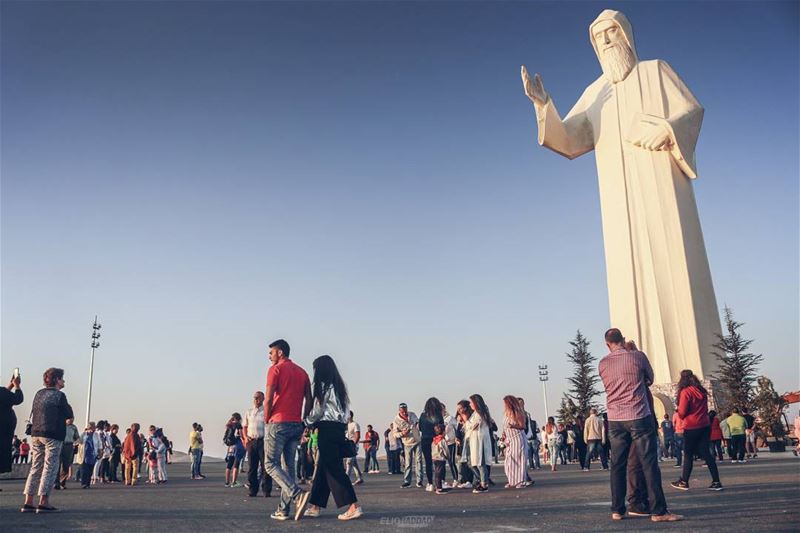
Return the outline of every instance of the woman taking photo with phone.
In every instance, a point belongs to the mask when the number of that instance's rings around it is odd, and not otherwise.
[[[353,485],[344,469],[343,462],[342,449],[346,442],[345,436],[349,410],[349,399],[346,386],[332,358],[326,354],[317,358],[313,363],[314,374],[312,384],[313,408],[305,420],[306,425],[312,426],[318,430],[318,460],[307,502],[309,505],[303,515],[303,502],[296,507],[295,521],[302,517],[319,517],[321,508],[325,508],[332,492],[336,507],[350,506],[346,512],[337,516],[341,520],[350,520],[359,518],[363,515],[363,511],[357,500]]]
[[[17,420],[13,407],[22,403],[24,398],[20,386],[21,381],[19,373],[19,369],[15,369],[12,378],[7,387],[0,388],[0,473],[10,472],[12,469],[12,442]]]

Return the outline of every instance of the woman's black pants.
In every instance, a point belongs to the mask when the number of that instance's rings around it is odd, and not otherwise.
[[[420,446],[424,460],[426,476],[429,484],[433,485],[433,474],[432,451],[432,438],[425,438],[423,437],[420,442]]]
[[[694,429],[686,429],[684,432],[684,449],[682,479],[688,483],[693,467],[693,460],[695,455],[700,456],[706,463],[713,482],[720,482],[717,466],[714,457],[710,452],[709,442],[710,432],[710,426]]]
[[[357,498],[352,484],[344,469],[341,453],[341,446],[345,438],[346,425],[342,423],[322,421],[317,423],[318,432],[318,461],[314,478],[313,477],[309,504],[325,508],[331,493],[337,507],[341,507],[355,503]]]

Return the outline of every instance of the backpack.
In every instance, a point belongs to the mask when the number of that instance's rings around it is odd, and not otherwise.
[[[235,445],[237,441],[235,428],[229,425],[226,429],[223,439],[223,443],[228,446],[232,446]]]

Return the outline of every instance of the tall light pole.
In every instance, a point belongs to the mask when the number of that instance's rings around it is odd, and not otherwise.
[[[88,426],[90,419],[91,398],[92,392],[93,367],[95,351],[100,345],[99,341],[100,335],[99,330],[101,329],[101,325],[98,320],[96,315],[92,328],[91,341],[91,352],[89,374],[88,394],[87,399],[86,420],[86,424],[84,427]]]
[[[545,413],[545,422],[549,416],[549,413],[547,401],[546,383],[548,380],[548,374],[549,374],[547,365],[539,365],[539,378],[540,382],[542,382],[544,403]]]

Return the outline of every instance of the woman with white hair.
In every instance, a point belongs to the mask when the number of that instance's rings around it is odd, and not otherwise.
[[[65,395],[61,390],[65,386],[64,370],[59,368],[49,368],[43,375],[44,388],[40,389],[34,397],[31,414],[31,440],[32,462],[24,491],[25,500],[20,512],[52,513],[59,510],[49,504],[49,494],[54,488],[60,465],[60,454],[66,432],[66,420],[75,417]],[[34,506],[34,495],[40,496],[38,505]]]

